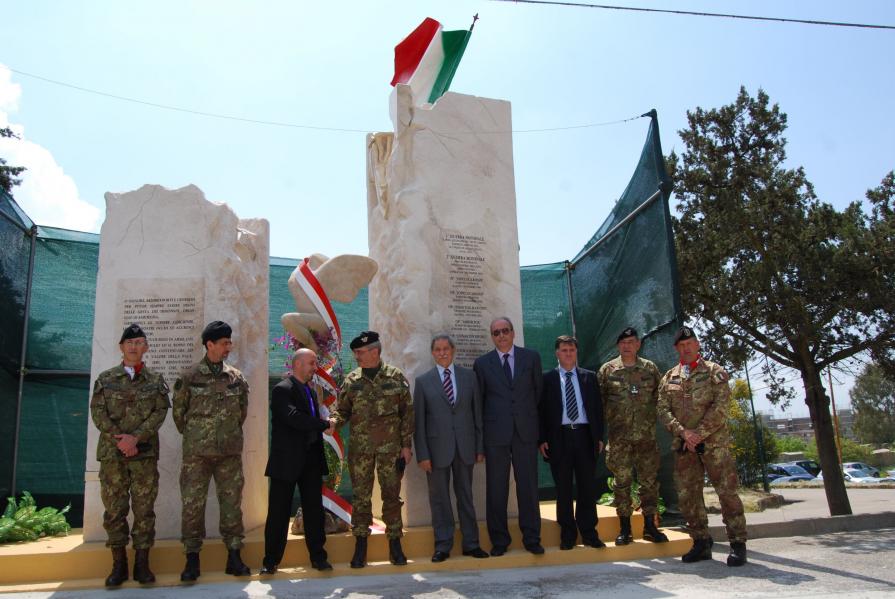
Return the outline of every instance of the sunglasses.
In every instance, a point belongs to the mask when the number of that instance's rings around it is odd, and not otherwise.
[[[491,335],[495,337],[497,337],[501,335],[509,335],[512,330],[511,328],[504,328],[500,329],[496,329],[491,331]]]

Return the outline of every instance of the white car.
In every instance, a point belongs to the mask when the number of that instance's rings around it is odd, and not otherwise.
[[[858,483],[866,483],[870,484],[875,483],[879,483],[880,479],[870,476],[869,477],[865,471],[853,469],[844,469],[843,476],[845,482]],[[817,475],[817,480],[823,480],[822,472]]]
[[[868,476],[876,478],[880,477],[880,471],[876,468],[865,463],[859,462],[847,462],[842,464],[843,469],[850,469],[859,470],[867,473],[863,476]]]

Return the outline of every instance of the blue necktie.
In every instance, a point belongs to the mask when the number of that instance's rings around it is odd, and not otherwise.
[[[576,396],[572,381],[572,372],[565,372],[565,396],[566,410],[570,423],[575,424],[579,417]]]
[[[510,384],[512,384],[513,374],[509,362],[509,353],[503,354],[503,370],[507,379]]]
[[[314,404],[314,401],[309,388],[306,384],[305,389],[308,399],[309,403],[309,407],[311,415],[316,417],[317,416]]]

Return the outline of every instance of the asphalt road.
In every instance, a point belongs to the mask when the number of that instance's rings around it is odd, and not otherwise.
[[[3,596],[32,599],[85,599],[100,596],[112,599],[184,598],[189,599],[278,599],[295,597],[336,599],[399,598],[451,599],[460,597],[506,599],[525,598],[591,598],[599,594],[613,599],[681,597],[829,597],[846,598],[895,596],[895,528],[878,531],[838,533],[815,536],[759,539],[748,543],[750,564],[738,569],[728,568],[724,562],[727,545],[715,543],[715,560],[687,565],[676,559],[666,559],[546,568],[533,568],[396,576],[347,576],[325,579],[215,584],[173,588],[74,591],[53,593],[20,593]]]

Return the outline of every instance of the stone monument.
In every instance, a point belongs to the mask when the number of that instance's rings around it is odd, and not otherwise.
[[[234,350],[227,360],[243,372],[251,388],[243,455],[245,482],[242,503],[246,531],[264,524],[267,488],[263,474],[267,457],[268,427],[268,331],[269,225],[265,219],[240,219],[227,205],[208,202],[200,189],[192,185],[175,190],[148,184],[133,192],[106,194],[106,217],[101,230],[90,382],[102,371],[120,362],[121,356],[117,343],[124,325],[137,321],[147,333],[149,349],[144,358],[147,365],[162,372],[171,390],[182,371],[205,354],[199,337],[207,321],[224,320],[233,327]],[[181,514],[179,480],[182,441],[169,412],[160,432],[160,486],[156,509],[156,538],[180,538]],[[99,433],[89,418],[85,483],[84,535],[86,541],[105,540],[95,448]],[[218,536],[218,503],[211,482],[206,513],[208,537]]]
[[[384,360],[402,369],[410,381],[433,365],[430,350],[431,336],[442,331],[451,334],[458,344],[455,362],[470,368],[475,358],[493,348],[488,331],[491,319],[505,314],[516,323],[516,344],[523,345],[520,272],[513,164],[510,102],[447,92],[433,105],[415,106],[408,86],[398,85],[393,93],[391,111],[395,133],[375,133],[367,136],[368,228],[370,255],[381,266],[369,292],[370,328],[382,334]],[[413,464],[407,471],[403,493],[405,526],[428,525],[430,520],[425,474]],[[484,465],[474,469],[474,495],[478,519],[485,519]],[[509,514],[516,515],[515,494],[511,489]]]

